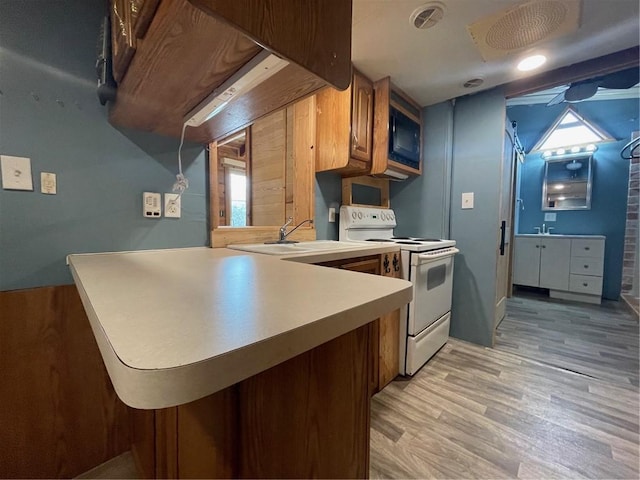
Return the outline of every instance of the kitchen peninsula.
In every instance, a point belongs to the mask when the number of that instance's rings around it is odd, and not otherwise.
[[[109,374],[120,399],[134,408],[133,453],[142,475],[155,477],[366,477],[368,473],[370,377],[373,373],[371,353],[371,321],[409,302],[411,294],[410,282],[311,265],[225,249],[193,248],[183,249],[79,255],[70,255],[69,264]]]

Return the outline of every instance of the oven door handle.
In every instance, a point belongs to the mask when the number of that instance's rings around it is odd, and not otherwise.
[[[460,250],[454,247],[450,247],[444,252],[437,254],[418,254],[418,258],[421,264],[426,263],[457,254]]]

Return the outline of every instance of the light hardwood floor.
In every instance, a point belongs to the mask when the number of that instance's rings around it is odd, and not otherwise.
[[[498,330],[497,348],[490,349],[451,339],[413,379],[396,380],[372,400],[371,477],[379,478],[639,478],[638,324],[624,309],[614,302],[598,307],[575,304],[552,304],[544,300],[528,297],[509,299],[507,318]]]
[[[506,317],[497,329],[495,348],[604,380],[638,386],[639,380],[639,327],[637,319],[622,302],[604,300],[602,306],[554,300],[535,292],[520,291],[515,297],[509,298]]]

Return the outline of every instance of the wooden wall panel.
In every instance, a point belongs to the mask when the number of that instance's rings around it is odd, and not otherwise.
[[[0,446],[0,478],[37,477],[58,478],[76,476],[129,449],[128,409],[116,396],[104,366],[75,286],[71,285],[15,291],[0,292]]]
[[[369,426],[369,349],[371,338],[371,323],[239,383],[240,430],[242,451],[239,476],[244,478],[368,478]]]
[[[251,128],[251,156],[252,172],[251,181],[252,193],[251,198],[252,226],[265,226],[282,225],[285,220],[286,137],[286,110],[282,110],[255,122]]]

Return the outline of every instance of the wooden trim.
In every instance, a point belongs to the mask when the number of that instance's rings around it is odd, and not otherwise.
[[[297,224],[307,219],[314,219],[314,207],[315,199],[314,188],[316,153],[316,101],[315,96],[299,102],[293,106],[293,151],[294,171],[293,194],[293,213],[294,223]]]
[[[389,184],[389,180],[384,178],[376,178],[368,176],[361,176],[357,177],[348,177],[342,179],[342,205],[358,205],[353,203],[353,196],[352,194],[353,184],[364,185],[380,189],[381,191],[381,207],[386,208],[390,208]]]
[[[537,75],[518,80],[505,84],[505,95],[507,99],[573,82],[587,79],[640,65],[640,47],[636,46],[628,49],[575,64],[563,67]]]
[[[208,153],[209,175],[209,203],[210,207],[209,212],[210,216],[209,223],[213,231],[220,226],[219,217],[220,205],[218,195],[218,165],[219,161],[218,159],[217,142],[213,142],[209,144]]]
[[[166,408],[168,409],[155,410],[155,429],[156,469],[155,467],[156,478],[179,478],[178,465],[178,445],[177,441],[178,425],[178,407]]]
[[[372,160],[371,175],[381,174],[387,169],[389,146],[389,139],[390,97],[390,77],[386,77],[374,83],[374,95],[375,99],[374,104],[373,141],[372,154]]]

